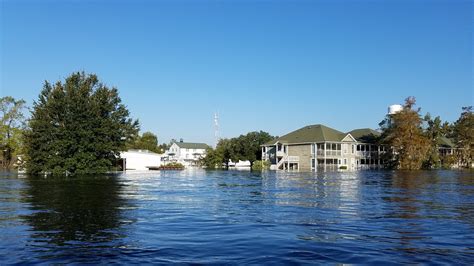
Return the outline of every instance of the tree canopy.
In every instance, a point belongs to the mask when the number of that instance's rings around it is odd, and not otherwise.
[[[254,162],[261,159],[261,145],[275,138],[268,133],[263,131],[255,131],[229,139],[221,139],[218,143],[215,149],[207,149],[206,157],[202,159],[202,163],[209,168],[221,167],[224,163],[227,167],[230,159],[235,162],[239,160],[246,161],[246,160],[250,161],[252,167]]]
[[[409,170],[420,169],[423,165],[430,147],[430,141],[423,132],[422,123],[423,121],[420,114],[420,109],[414,109],[416,102],[415,97],[407,97],[403,108],[400,112],[388,115],[386,119],[380,123],[382,130],[382,142],[389,147],[385,160],[388,164],[389,167]]]
[[[386,166],[390,168],[405,169],[410,170],[423,168],[427,169],[443,167],[451,167],[454,165],[470,168],[472,164],[474,156],[474,116],[472,110],[472,106],[462,108],[462,112],[459,119],[454,123],[443,122],[439,116],[433,118],[428,112],[422,120],[420,113],[420,109],[413,109],[416,102],[415,97],[407,97],[403,110],[395,114],[387,115],[386,119],[379,124],[382,130],[381,143],[387,146],[389,152],[385,154],[385,158]],[[447,154],[440,152],[440,138],[449,138],[455,143],[456,147],[450,147],[447,149],[453,149],[453,153]]]
[[[458,154],[460,162],[463,166],[468,168],[472,167],[474,156],[474,115],[472,106],[462,107],[462,112],[459,119],[454,123],[453,129],[453,133],[456,145],[459,150]]]
[[[438,142],[441,137],[447,135],[447,129],[446,124],[443,124],[441,118],[438,116],[434,118],[431,117],[430,113],[427,113],[424,118],[426,124],[425,135],[429,142],[429,147],[427,151],[427,155],[425,160],[423,163],[423,168],[438,168],[441,164],[441,160],[439,150],[439,146]]]
[[[138,132],[138,121],[130,118],[130,113],[122,102],[116,88],[110,88],[100,82],[96,75],[82,72],[76,72],[67,77],[64,82],[58,81],[54,84],[45,81],[43,88],[38,98],[34,103],[31,118],[28,123],[29,128],[25,133],[26,169],[31,174],[45,173],[62,174],[68,173],[73,174],[104,173],[112,168],[120,151],[124,150],[126,142],[133,138]]]
[[[163,153],[162,146],[161,148],[158,144],[158,139],[156,135],[151,132],[145,132],[140,136],[139,136],[130,143],[127,145],[129,149],[142,149],[157,153]]]
[[[26,109],[24,100],[17,100],[9,96],[0,98],[0,159],[2,168],[7,169],[14,167],[15,162],[22,150],[22,143],[21,139],[25,126],[25,121],[24,110]]]

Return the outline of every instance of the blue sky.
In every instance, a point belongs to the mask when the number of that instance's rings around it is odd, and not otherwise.
[[[213,143],[213,113],[219,111],[222,137],[231,137],[254,130],[264,130],[276,135],[281,135],[305,125],[322,123],[343,131],[364,127],[377,128],[390,104],[401,103],[408,96],[415,95],[422,110],[450,121],[457,120],[462,106],[473,105],[473,6],[471,1],[451,0],[350,1],[198,1],[43,1],[1,0],[1,45],[0,94],[23,98],[30,104],[37,98],[44,80],[53,81],[63,79],[75,70],[96,73],[105,84],[118,87],[123,101],[134,117],[140,119],[142,131],[151,131],[158,135],[160,142],[167,142],[172,138]]]

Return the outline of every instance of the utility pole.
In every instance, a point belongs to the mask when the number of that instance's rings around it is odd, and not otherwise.
[[[216,148],[219,141],[220,138],[219,133],[219,116],[218,112],[215,112],[214,115],[214,134],[215,142],[215,146]]]

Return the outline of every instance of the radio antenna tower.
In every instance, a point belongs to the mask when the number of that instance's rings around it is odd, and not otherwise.
[[[219,133],[219,116],[218,112],[215,112],[214,115],[214,131],[215,143],[215,147],[217,147],[218,142],[220,138]]]

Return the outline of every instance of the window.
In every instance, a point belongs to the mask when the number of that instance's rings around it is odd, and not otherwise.
[[[344,165],[347,165],[347,159],[344,159]]]
[[[351,149],[353,155],[354,153],[354,145],[351,145]]]

